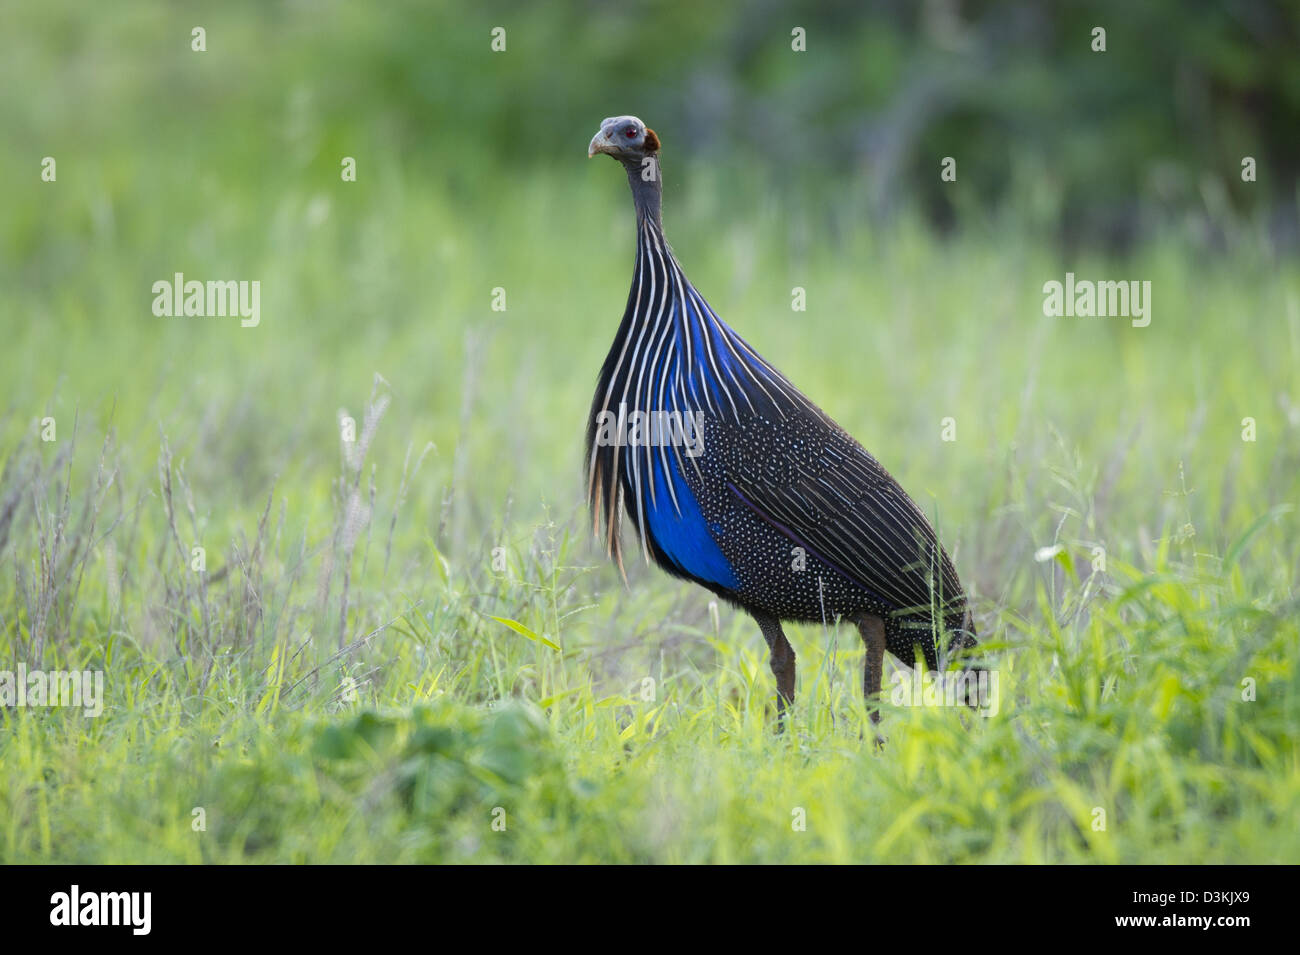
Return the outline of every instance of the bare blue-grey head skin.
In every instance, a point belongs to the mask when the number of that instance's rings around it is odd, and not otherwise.
[[[590,142],[588,158],[604,153],[626,163],[632,161],[639,167],[643,158],[656,155],[661,145],[656,134],[637,117],[628,115],[603,119],[599,130]]]
[[[646,218],[656,226],[661,227],[660,213],[662,185],[658,164],[658,156],[661,146],[658,136],[637,117],[630,115],[605,118],[589,145],[588,159],[604,153],[622,163],[626,169],[638,216]]]

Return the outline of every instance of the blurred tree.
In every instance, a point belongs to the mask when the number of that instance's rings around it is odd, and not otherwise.
[[[1295,0],[1108,0],[1047,4],[1032,0],[829,0],[813,3],[635,0],[631,3],[415,0],[365,6],[342,1],[227,4],[209,16],[208,62],[232,56],[240,68],[195,72],[187,42],[147,64],[126,57],[144,41],[188,32],[194,13],[126,3],[110,18],[87,17],[78,3],[55,0],[27,10],[0,44],[9,89],[30,83],[40,47],[69,66],[39,111],[21,96],[6,97],[0,117],[18,135],[33,135],[61,121],[77,96],[169,104],[137,118],[107,109],[93,119],[127,136],[162,135],[195,104],[211,112],[213,124],[281,138],[295,163],[358,139],[392,144],[460,194],[488,188],[498,166],[570,162],[604,115],[634,112],[659,128],[672,155],[742,159],[765,175],[849,184],[849,201],[876,218],[913,202],[942,230],[1004,209],[1066,242],[1120,246],[1163,226],[1202,228],[1210,239],[1222,220],[1256,216],[1290,244],[1295,244],[1300,100],[1300,18]],[[1243,183],[1240,164],[1247,155],[1257,160],[1257,182]],[[940,180],[942,158],[956,159],[957,183]],[[1106,51],[1092,50],[1095,27],[1106,29]],[[791,48],[794,27],[806,33],[806,52]],[[496,27],[504,28],[504,51],[491,48]]]

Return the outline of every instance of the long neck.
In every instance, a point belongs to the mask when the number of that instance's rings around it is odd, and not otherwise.
[[[647,221],[662,235],[661,207],[662,185],[659,165],[657,159],[643,167],[640,161],[624,163],[633,196],[638,222]]]

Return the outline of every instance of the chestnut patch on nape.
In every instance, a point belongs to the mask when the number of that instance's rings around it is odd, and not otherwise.
[[[655,132],[647,126],[645,131],[644,142],[644,150],[650,152],[657,152],[661,147],[660,141]]]

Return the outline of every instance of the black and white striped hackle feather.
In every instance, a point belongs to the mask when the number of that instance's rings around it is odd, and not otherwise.
[[[632,519],[644,555],[670,573],[697,582],[744,609],[784,620],[824,621],[864,612],[884,619],[888,649],[910,665],[919,647],[931,668],[936,665],[936,632],[956,632],[961,646],[973,645],[964,594],[953,566],[922,511],[870,454],[722,321],[687,278],[665,241],[660,212],[661,186],[657,136],[635,117],[606,119],[589,152],[610,152],[626,166],[636,212],[636,264],[625,311],[598,380],[587,428],[588,495],[597,534],[606,540],[611,557],[623,568],[620,533],[624,513]]]

